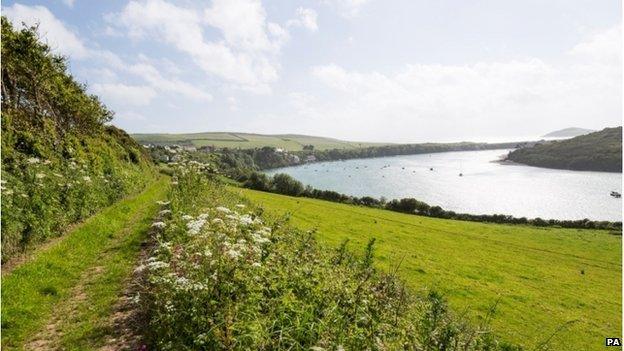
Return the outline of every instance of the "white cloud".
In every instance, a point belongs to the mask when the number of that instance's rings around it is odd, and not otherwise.
[[[224,38],[229,47],[246,51],[272,51],[279,50],[280,43],[271,41],[267,32],[266,13],[259,0],[214,0],[211,7],[204,11],[204,18],[207,24],[218,29],[222,32]]]
[[[360,12],[361,7],[371,0],[322,0],[322,2],[327,4],[344,17],[348,18],[352,18],[358,16]]]
[[[105,103],[111,103],[117,106],[144,106],[149,104],[156,96],[154,89],[148,86],[130,85],[119,83],[106,83],[102,84],[98,83],[90,85],[90,90],[101,97]]]
[[[74,6],[75,2],[75,0],[62,0],[65,5],[71,8]]]
[[[592,59],[601,63],[614,64],[620,64],[622,50],[621,46],[622,38],[622,29],[621,24],[605,30],[596,32],[591,34],[571,49],[569,53],[573,55]]]
[[[144,80],[155,90],[179,94],[194,99],[212,101],[212,95],[200,88],[176,78],[164,78],[153,65],[144,62],[128,66],[127,71],[135,75],[140,77]]]
[[[315,10],[307,8],[299,7],[296,12],[296,18],[288,21],[287,24],[289,26],[296,26],[303,27],[309,30],[314,32],[318,30],[317,19],[317,13]]]
[[[603,126],[621,115],[621,76],[620,59],[621,38],[610,29],[585,39],[571,51],[574,59],[570,62],[547,62],[537,59],[529,59],[501,62],[482,62],[470,65],[448,65],[426,64],[407,65],[393,74],[352,71],[335,64],[314,67],[311,72],[313,76],[333,91],[333,98],[320,103],[307,97],[291,96],[291,100],[299,112],[315,125],[329,125],[344,137],[356,135],[369,139],[400,139],[404,141],[427,140],[428,133],[453,138],[458,130],[491,133],[503,136],[529,133],[539,123],[546,131],[551,127],[563,127],[566,119],[585,120],[592,118]]]
[[[215,0],[212,6],[202,11],[181,7],[162,0],[130,1],[119,14],[106,16],[111,24],[123,27],[131,38],[138,40],[149,38],[162,41],[189,55],[200,68],[207,73],[221,78],[227,82],[247,90],[258,92],[266,92],[270,90],[269,85],[278,78],[279,62],[274,58],[287,38],[287,33],[276,23],[267,23],[265,11],[258,0]],[[204,37],[204,26],[211,26],[218,29],[224,37],[220,40],[210,41]]]
[[[83,59],[89,57],[89,51],[84,44],[75,33],[66,27],[64,23],[59,20],[44,6],[28,6],[15,3],[11,6],[2,8],[3,14],[18,28],[23,22],[28,26],[33,26],[39,23],[39,33],[42,39],[50,45],[52,49],[61,54],[70,56],[71,59]]]

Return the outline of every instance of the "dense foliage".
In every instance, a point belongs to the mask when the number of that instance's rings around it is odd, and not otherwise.
[[[508,154],[508,160],[533,166],[562,169],[593,171],[622,172],[622,127],[616,128],[607,128],[601,131],[579,136],[566,140],[554,141],[516,150]]]
[[[167,350],[494,350],[514,350],[518,348],[497,342],[485,326],[475,327],[452,313],[443,298],[434,291],[420,298],[410,292],[394,274],[384,274],[374,268],[374,241],[370,242],[361,257],[352,254],[346,243],[336,250],[324,250],[315,243],[314,232],[301,232],[290,227],[283,220],[272,223],[265,222],[259,209],[252,208],[206,175],[206,165],[192,162],[176,166],[170,202],[164,202],[159,220],[153,224],[155,234],[153,251],[137,270],[145,272],[146,282],[140,301],[149,318],[148,339],[154,349]]]
[[[50,48],[39,41],[35,28],[14,29],[6,18],[2,16],[2,122],[2,260],[9,258],[29,245],[60,234],[67,225],[82,219],[123,196],[138,189],[149,180],[152,168],[147,153],[123,131],[105,124],[114,116],[95,96],[87,94],[84,86],[76,82],[68,72],[66,59],[50,52]]]
[[[383,199],[378,199],[368,196],[360,197],[350,196],[333,191],[316,189],[309,186],[305,187],[301,182],[286,174],[276,174],[272,178],[262,173],[254,172],[243,182],[243,186],[257,190],[266,191],[293,196],[300,196],[344,203],[384,209],[399,212],[439,218],[497,223],[526,224],[540,226],[558,226],[566,228],[592,228],[596,229],[621,230],[621,222],[597,221],[592,221],[588,219],[576,220],[563,220],[534,218],[530,219],[523,217],[518,218],[510,215],[497,214],[489,215],[484,214],[480,215],[460,213],[445,210],[439,206],[431,206],[426,203],[413,198],[394,199],[390,201]]]
[[[314,157],[316,161],[331,161],[353,159],[381,157],[403,155],[423,154],[443,152],[505,149],[515,148],[523,144],[515,142],[505,143],[495,143],[491,144],[485,143],[460,142],[458,143],[434,143],[412,144],[395,144],[348,149],[336,149],[315,151],[311,153]]]

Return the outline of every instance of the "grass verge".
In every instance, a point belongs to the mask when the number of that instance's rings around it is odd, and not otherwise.
[[[2,278],[2,347],[8,349],[22,349],[25,343],[41,335],[41,330],[47,328],[57,338],[62,338],[61,342],[65,349],[82,349],[90,343],[89,338],[103,334],[98,329],[98,319],[107,315],[122,288],[123,282],[133,265],[133,258],[138,252],[141,240],[159,206],[155,202],[165,197],[168,177],[160,177],[140,194],[120,201],[87,220],[52,246],[35,254],[32,260],[16,268],[8,275]],[[78,323],[68,323],[75,318]]]

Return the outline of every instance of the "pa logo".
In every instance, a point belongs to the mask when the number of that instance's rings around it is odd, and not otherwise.
[[[622,345],[620,338],[606,338],[606,340],[605,342],[606,346],[612,346],[621,347]]]

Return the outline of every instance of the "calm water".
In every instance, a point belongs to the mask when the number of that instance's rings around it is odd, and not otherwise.
[[[432,205],[438,205],[445,209],[463,213],[480,214],[510,214],[518,217],[567,219],[622,220],[622,201],[609,196],[611,191],[622,192],[622,174],[616,173],[568,171],[498,163],[494,162],[509,150],[477,151],[453,152],[318,163],[272,170],[268,174],[287,173],[304,183],[323,190],[332,190],[349,195],[394,198],[413,197]]]

